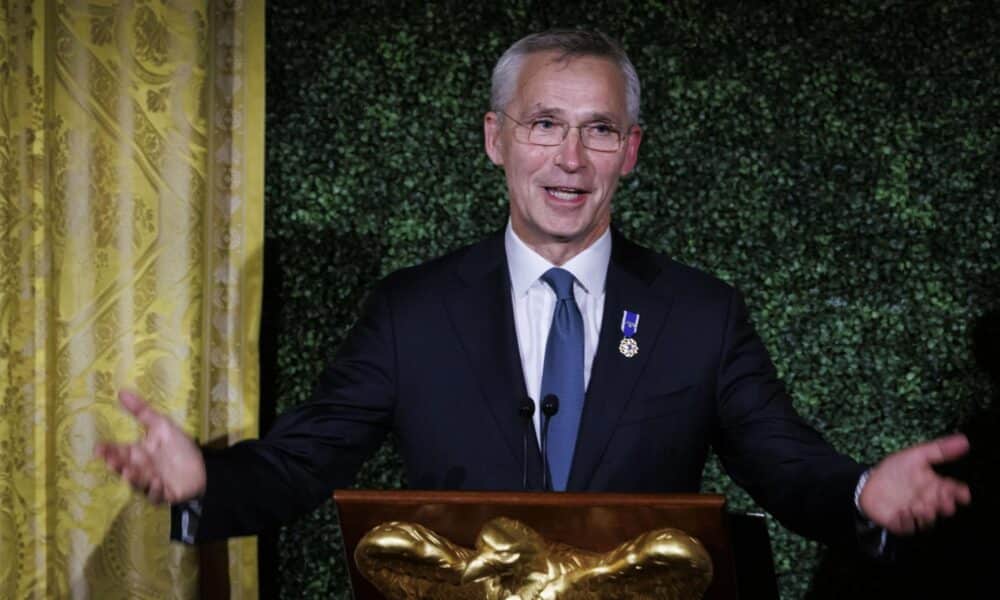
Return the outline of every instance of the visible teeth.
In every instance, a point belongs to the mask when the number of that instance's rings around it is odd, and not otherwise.
[[[564,200],[572,200],[576,198],[581,194],[580,190],[569,188],[548,188],[549,193],[555,197]]]

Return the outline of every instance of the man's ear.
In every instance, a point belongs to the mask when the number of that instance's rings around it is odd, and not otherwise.
[[[619,173],[624,176],[631,172],[637,163],[639,146],[640,146],[642,137],[642,131],[639,125],[634,125],[630,128],[625,145],[625,158]]]
[[[499,115],[491,110],[484,115],[484,145],[487,155],[494,164],[502,166],[503,162],[501,131],[501,123]]]

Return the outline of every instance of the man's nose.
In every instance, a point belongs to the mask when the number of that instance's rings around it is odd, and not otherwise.
[[[555,158],[556,165],[569,172],[574,172],[582,168],[585,163],[585,148],[582,143],[582,131],[575,127],[570,129],[562,142],[559,146]]]

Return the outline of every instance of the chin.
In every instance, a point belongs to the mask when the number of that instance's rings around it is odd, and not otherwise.
[[[553,241],[560,242],[569,242],[580,239],[585,236],[585,229],[575,224],[571,226],[565,224],[561,225],[555,224],[556,225],[544,228],[542,232],[545,236]]]

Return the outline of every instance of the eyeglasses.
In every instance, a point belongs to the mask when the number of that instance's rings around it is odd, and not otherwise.
[[[526,123],[516,119],[504,111],[500,112],[515,123],[515,139],[520,142],[541,146],[558,146],[565,140],[570,129],[578,129],[582,145],[586,148],[600,152],[617,152],[621,147],[623,139],[621,132],[612,125],[606,122],[594,122],[576,126],[571,126],[566,122],[550,117],[537,117]]]

